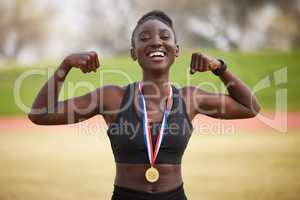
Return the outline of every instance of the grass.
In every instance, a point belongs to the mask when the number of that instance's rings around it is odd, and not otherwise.
[[[271,110],[275,108],[275,94],[278,89],[288,89],[288,109],[291,111],[300,110],[300,105],[298,102],[300,95],[297,88],[300,84],[300,79],[297,77],[300,72],[300,50],[296,50],[289,52],[263,51],[252,53],[230,52],[223,52],[212,50],[204,50],[204,52],[210,55],[224,58],[227,62],[231,71],[248,84],[250,88],[254,88],[258,82],[269,75],[272,81],[271,86],[257,92],[256,94],[262,106],[263,110]],[[102,60],[102,70],[94,74],[83,74],[78,70],[72,70],[67,79],[67,83],[64,88],[61,94],[61,99],[85,93],[104,84],[110,84],[125,85],[133,81],[141,79],[141,71],[137,64],[129,59],[126,55]],[[25,78],[21,85],[20,89],[17,93],[20,97],[21,103],[25,105],[25,108],[29,108],[35,96],[47,78],[47,73],[51,74],[59,62],[55,64],[39,64],[25,68],[17,67],[10,69],[0,70],[0,116],[11,115],[22,115],[26,109],[21,109],[17,104],[16,97],[14,94],[14,87],[24,72],[28,74],[30,70],[39,70],[39,73],[44,73],[44,75],[32,75]],[[179,86],[188,85],[196,85],[210,91],[223,91],[222,86],[219,80],[208,72],[204,73],[200,73],[190,76],[187,69],[189,66],[191,52],[184,52],[176,61],[171,70],[171,80]],[[283,67],[287,67],[287,72],[288,82],[278,85],[274,85],[274,77],[273,73]],[[212,83],[214,87],[211,87]]]
[[[183,173],[186,193],[189,199],[226,200],[236,199],[251,200],[274,200],[298,200],[300,196],[300,147],[300,135],[292,132],[281,134],[275,132],[245,133],[240,133],[233,135],[204,135],[194,132],[184,156],[183,163]],[[105,133],[91,134],[86,134],[63,132],[30,132],[30,130],[23,132],[11,130],[8,134],[0,134],[0,200],[28,199],[33,200],[65,200],[84,199],[88,200],[99,199],[110,199],[112,193],[115,170],[113,158],[109,143]]]

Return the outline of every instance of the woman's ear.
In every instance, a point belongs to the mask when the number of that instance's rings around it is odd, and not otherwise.
[[[136,55],[133,47],[131,47],[130,51],[131,57],[135,62],[137,60],[137,56]]]
[[[176,47],[175,56],[178,57],[179,55],[179,45],[176,45]]]

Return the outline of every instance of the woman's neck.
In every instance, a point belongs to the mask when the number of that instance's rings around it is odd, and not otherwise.
[[[142,81],[143,83],[143,93],[145,96],[149,96],[151,98],[157,99],[161,99],[165,97],[169,94],[170,85],[169,80],[169,72],[165,73],[152,73],[144,72]]]

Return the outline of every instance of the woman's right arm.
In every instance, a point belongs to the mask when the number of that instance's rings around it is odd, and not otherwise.
[[[53,75],[40,90],[32,106],[31,112],[27,115],[33,123],[41,125],[51,125],[70,124],[79,122],[92,117],[97,114],[101,114],[106,110],[111,110],[114,102],[117,98],[111,99],[111,97],[121,94],[120,88],[113,86],[105,86],[87,94],[62,101],[58,101],[60,91],[66,77],[70,70],[74,67],[79,68],[84,73],[95,71],[99,68],[99,61],[96,52],[90,52],[88,53],[78,53],[67,56]]]

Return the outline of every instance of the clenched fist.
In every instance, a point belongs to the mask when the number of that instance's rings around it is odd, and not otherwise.
[[[221,62],[218,60],[214,58],[213,58],[201,53],[193,53],[191,59],[190,69],[190,73],[193,74],[196,72],[197,72],[213,71],[217,69],[221,66]]]
[[[63,65],[68,68],[72,68],[73,67],[78,68],[84,73],[88,73],[92,71],[96,72],[97,68],[100,66],[98,57],[96,52],[92,51],[91,52],[79,53],[72,54],[66,57],[63,62]]]

